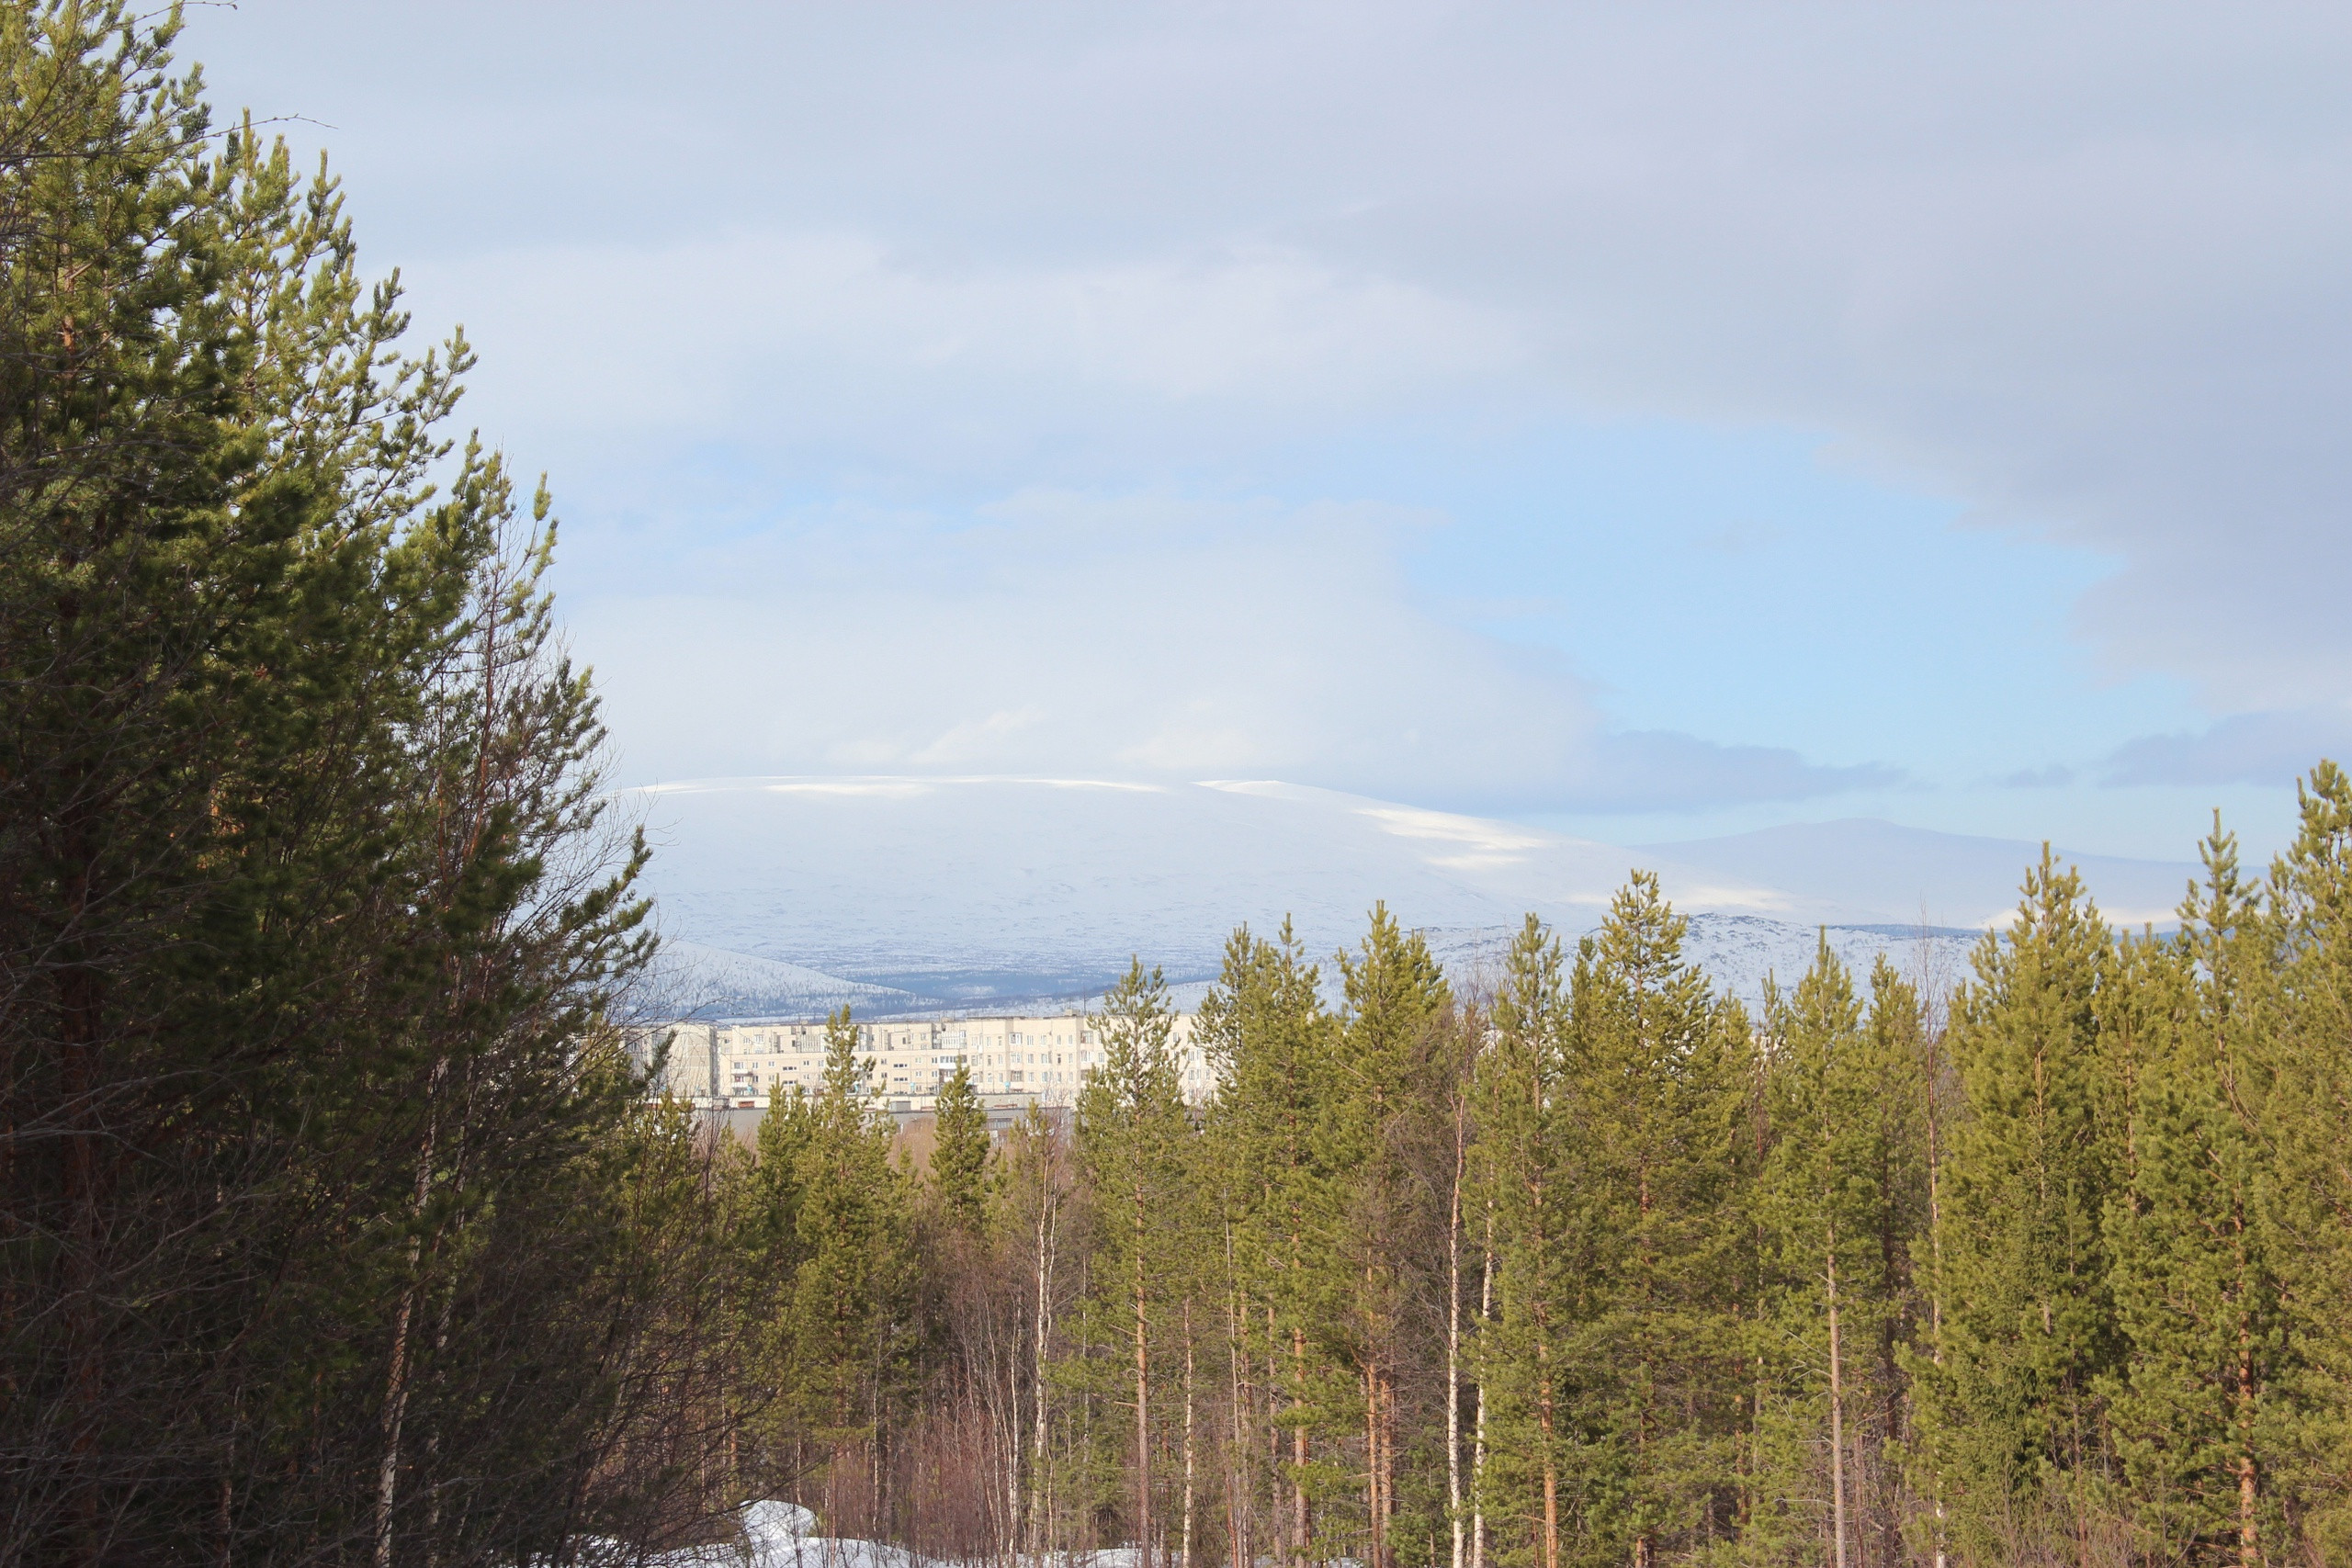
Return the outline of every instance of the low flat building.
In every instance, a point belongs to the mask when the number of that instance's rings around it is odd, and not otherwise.
[[[1033,1104],[1066,1110],[1104,1057],[1098,1019],[1080,1012],[1053,1016],[1002,1016],[858,1025],[856,1056],[864,1092],[900,1116],[929,1114],[941,1087],[964,1065],[994,1121]],[[817,1091],[824,1078],[826,1026],[822,1022],[749,1020],[648,1027],[630,1032],[631,1051],[648,1066],[666,1037],[664,1071],[654,1089],[707,1107],[764,1110],[774,1097]],[[1214,1071],[1192,1041],[1192,1016],[1174,1015],[1171,1039],[1182,1093],[1188,1103],[1204,1102],[1215,1091]]]

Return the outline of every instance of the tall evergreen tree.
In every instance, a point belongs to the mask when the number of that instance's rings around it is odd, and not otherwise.
[[[1570,1377],[1579,1314],[1589,1310],[1589,1261],[1575,1222],[1583,1150],[1568,1078],[1569,1003],[1559,942],[1531,914],[1512,943],[1493,1007],[1493,1042],[1480,1064],[1478,1085],[1479,1157],[1488,1241],[1498,1265],[1493,1284],[1498,1315],[1478,1333],[1476,1360],[1482,1402],[1492,1411],[1485,1435],[1515,1462],[1479,1466],[1479,1517],[1504,1514],[1532,1527],[1532,1561],[1542,1568],[1560,1568],[1564,1521],[1563,1477],[1579,1433]]]
[[[1348,1172],[1342,1249],[1353,1273],[1354,1314],[1346,1334],[1362,1395],[1366,1557],[1372,1568],[1390,1568],[1397,1501],[1400,1374],[1406,1354],[1405,1322],[1420,1267],[1410,1244],[1427,1232],[1429,1190],[1415,1179],[1408,1150],[1433,1099],[1430,1078],[1440,1021],[1452,1004],[1446,979],[1419,933],[1404,931],[1384,905],[1376,905],[1358,952],[1338,955],[1345,1002],[1338,1058],[1340,1096],[1329,1132],[1337,1167]]]
[[[1858,1301],[1867,1338],[1856,1341],[1858,1363],[1865,1365],[1874,1418],[1864,1424],[1860,1451],[1867,1467],[1859,1528],[1875,1540],[1874,1561],[1892,1565],[1905,1561],[1908,1496],[1902,1462],[1915,1438],[1909,1364],[1928,1311],[1916,1262],[1933,1222],[1930,1127],[1936,1113],[1938,1048],[1929,1028],[1929,1009],[1919,989],[1882,954],[1872,965],[1860,1068],[1872,1117],[1864,1143],[1867,1238],[1857,1278],[1868,1290]]]
[[[915,1345],[912,1320],[915,1292],[911,1179],[890,1157],[891,1122],[874,1108],[856,1054],[858,1032],[845,1005],[828,1020],[826,1068],[798,1153],[797,1224],[799,1257],[788,1314],[781,1324],[784,1378],[798,1428],[834,1453],[835,1465],[861,1457],[876,1475],[884,1468],[891,1409],[903,1389]],[[838,1473],[829,1483],[838,1497],[843,1479]],[[880,1509],[879,1497],[867,1497],[865,1506]]]
[[[1347,1431],[1348,1392],[1332,1353],[1348,1302],[1338,1262],[1344,1186],[1329,1121],[1338,1094],[1335,1023],[1320,1001],[1320,976],[1286,924],[1271,942],[1242,929],[1228,942],[1219,985],[1203,1004],[1196,1036],[1218,1072],[1221,1087],[1212,1119],[1211,1146],[1220,1168],[1229,1172],[1237,1292],[1247,1298],[1234,1306],[1253,1366],[1264,1368],[1258,1388],[1270,1476],[1281,1492],[1272,1531],[1294,1568],[1303,1568],[1317,1549],[1316,1511],[1343,1483],[1345,1472],[1317,1448],[1318,1435]]]
[[[1814,964],[1790,997],[1776,1000],[1770,1032],[1780,1051],[1773,1076],[1772,1145],[1764,1168],[1760,1209],[1770,1243],[1778,1310],[1771,1342],[1794,1396],[1780,1433],[1780,1483],[1768,1492],[1781,1499],[1826,1498],[1793,1534],[1808,1547],[1826,1538],[1830,1560],[1841,1567],[1866,1558],[1896,1562],[1900,1522],[1889,1495],[1888,1446],[1900,1440],[1905,1386],[1896,1352],[1908,1337],[1910,1254],[1926,1218],[1923,1130],[1927,1080],[1917,1039],[1917,999],[1883,959],[1874,970],[1868,1013],[1825,936]],[[1781,1526],[1771,1509],[1750,1519],[1750,1549],[1770,1547]]]
[[[930,1160],[931,1176],[939,1207],[951,1227],[966,1236],[978,1236],[986,1220],[990,1148],[986,1111],[975,1089],[967,1066],[960,1062],[935,1099],[934,1145]]]
[[[1653,874],[1636,872],[1597,932],[1581,942],[1572,979],[1571,1075],[1579,1143],[1592,1152],[1577,1218],[1590,1256],[1591,1303],[1578,1357],[1582,1556],[1589,1561],[1628,1561],[1642,1568],[1729,1536],[1736,1506],[1735,1457],[1744,1384],[1736,1296],[1737,1254],[1745,1231],[1736,1175],[1744,1100],[1733,1065],[1747,1029],[1743,1010],[1718,1008],[1703,975],[1681,954],[1687,922],[1670,909]]]
[[[804,1158],[816,1129],[816,1101],[796,1086],[790,1092],[775,1096],[753,1137],[756,1158],[743,1181],[747,1191],[738,1234],[767,1277],[787,1292],[803,1256],[799,1216],[803,1200]]]
[[[1987,935],[1974,956],[1974,976],[1954,999],[1950,1044],[1972,1115],[1953,1129],[1939,1203],[1943,1364],[1925,1378],[1927,1453],[1936,1485],[1951,1506],[1956,1541],[1979,1554],[2012,1551],[2018,1529],[2074,1529],[2105,1465],[2101,1382],[2120,1366],[2123,1347],[2113,1304],[2101,1213],[2119,1189],[2121,1166],[2116,1094],[2102,1010],[2117,1005],[2113,944],[2074,870],[2060,867],[2048,852],[2028,875],[2017,919],[2006,935]]]
[[[2273,1480],[2295,1540],[2280,1539],[2271,1555],[2276,1562],[2300,1543],[2325,1562],[2352,1558],[2352,1478],[2342,1459],[2352,1448],[2352,1316],[2343,1306],[2352,1299],[2352,1055],[2345,1047],[2352,1038],[2352,780],[2335,761],[2322,761],[2301,786],[2298,835],[2272,870],[2267,900],[2276,987],[2258,1031],[2249,1031],[2244,1083],[2261,1097],[2256,1126],[2266,1163],[2267,1201],[2262,1213],[2262,1254],[2278,1272],[2283,1333],[2292,1352],[2279,1367],[2281,1400],[2270,1436],[2279,1458]]]
[[[2108,1008],[2128,1101],[2121,1140],[2122,1179],[2106,1214],[2119,1326],[2130,1348],[2108,1393],[2131,1511],[2151,1555],[2176,1561],[2264,1562],[2275,1506],[2284,1306],[2270,1250],[2268,1156],[2260,1137],[2267,1109],[2253,1048],[2270,984],[2268,939],[2256,890],[2239,877],[2234,842],[2218,830],[2205,846],[2207,883],[2183,908],[2183,932],[2176,942],[2130,942],[2117,954],[2118,994],[2125,1005]]]
[[[621,1343],[650,1291],[683,1285],[598,1246],[613,1193],[581,1190],[629,1131],[635,1087],[616,1068],[605,1008],[642,953],[628,839],[605,832],[593,695],[554,647],[542,577],[554,537],[543,495],[525,521],[501,460],[444,436],[468,351],[402,357],[397,289],[364,287],[337,191],[243,128],[213,137],[194,76],[172,73],[173,24],[107,4],[0,10],[0,1387],[1,1555],[266,1558],[349,1551],[379,1562],[540,1552],[618,1500],[599,1421],[539,1414],[617,1411],[616,1363],[580,1346]],[[473,1506],[524,1474],[545,1483]]]
[[[1164,1491],[1153,1461],[1172,1390],[1185,1391],[1166,1358],[1197,1245],[1197,1217],[1190,1184],[1193,1129],[1183,1102],[1171,1040],[1173,1018],[1165,983],[1157,969],[1147,973],[1138,960],[1106,995],[1094,1024],[1102,1041],[1102,1060],[1079,1094],[1077,1147],[1100,1216],[1097,1294],[1091,1304],[1098,1335],[1122,1345],[1130,1416],[1128,1521],[1139,1551],[1157,1551],[1169,1522],[1156,1506]]]

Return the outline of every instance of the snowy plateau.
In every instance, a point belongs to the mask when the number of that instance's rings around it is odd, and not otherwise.
[[[1079,779],[812,776],[702,780],[621,792],[615,805],[647,830],[664,956],[645,1005],[670,1017],[812,1016],[847,1002],[863,1018],[917,1017],[1068,1005],[1095,994],[1136,955],[1162,968],[1189,1008],[1216,973],[1222,944],[1238,923],[1270,934],[1286,919],[1314,956],[1354,943],[1375,901],[1425,933],[1452,973],[1467,980],[1493,964],[1528,911],[1571,937],[1594,927],[1632,870],[1650,869],[1690,924],[1688,951],[1723,987],[1754,999],[1769,973],[1790,984],[1809,964],[1819,932],[1858,970],[1880,954],[1928,981],[1959,974],[1980,931],[2007,921],[2038,844],[1937,833],[1867,819],[1798,825],[1720,839],[1619,848],[1521,825],[1282,783],[1227,781],[1170,784]],[[2111,922],[2167,924],[2196,869],[2187,863],[2069,855]]]

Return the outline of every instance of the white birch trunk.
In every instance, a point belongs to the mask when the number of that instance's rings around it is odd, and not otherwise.
[[[1485,1509],[1484,1474],[1487,1455],[1487,1392],[1483,1375],[1479,1383],[1476,1414],[1471,1486],[1472,1511],[1471,1549],[1471,1568],[1486,1568],[1487,1534]],[[1483,1324],[1491,1318],[1494,1268],[1493,1243],[1493,1213],[1490,1202],[1487,1220],[1482,1268],[1482,1281],[1479,1320]]]
[[[1192,1568],[1194,1517],[1196,1460],[1195,1442],[1195,1350],[1191,1320],[1191,1299],[1186,1297],[1182,1308],[1184,1348],[1182,1466],[1183,1470],[1183,1493],[1181,1528],[1180,1558],[1182,1568]]]
[[[1460,1107],[1456,1111],[1456,1159],[1450,1200],[1448,1240],[1448,1317],[1446,1359],[1446,1454],[1451,1568],[1464,1568],[1465,1549],[1459,1403],[1461,1387],[1460,1359],[1462,1339],[1461,1213],[1467,1146]]]

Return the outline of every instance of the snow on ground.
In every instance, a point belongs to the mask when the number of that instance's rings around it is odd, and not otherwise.
[[[904,1548],[857,1538],[835,1538],[817,1534],[818,1519],[808,1508],[777,1500],[762,1500],[744,1506],[737,1538],[703,1546],[639,1557],[621,1542],[598,1539],[585,1543],[581,1561],[594,1568],[954,1568],[950,1561],[924,1558]],[[1136,1549],[1123,1547],[1094,1551],[1019,1555],[1012,1568],[1141,1568]],[[1330,1568],[1357,1568],[1352,1562],[1340,1562]]]

